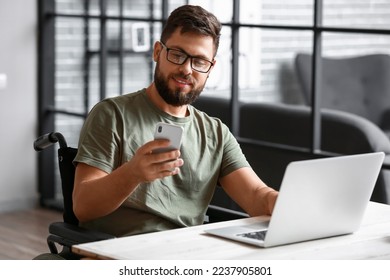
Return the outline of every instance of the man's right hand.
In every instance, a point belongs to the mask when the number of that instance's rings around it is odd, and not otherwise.
[[[158,153],[152,152],[155,150],[160,148],[164,148],[169,146],[169,140],[162,139],[158,139],[149,142],[142,146],[138,149],[133,157],[126,163],[126,167],[132,175],[132,178],[136,179],[138,183],[154,181],[154,180],[169,176],[175,175],[179,173],[181,167],[184,163],[180,156],[180,150],[173,150],[168,152]]]

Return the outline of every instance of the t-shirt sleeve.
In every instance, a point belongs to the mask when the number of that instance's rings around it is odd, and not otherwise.
[[[89,113],[80,133],[78,148],[78,152],[74,160],[74,164],[80,163],[84,163],[110,173],[119,165],[120,159],[120,138],[118,135],[118,130],[121,126],[116,123],[122,119],[117,117],[116,109],[114,104],[106,100],[105,100],[94,106],[94,108]]]
[[[233,135],[225,125],[223,125],[223,140],[224,138],[223,156],[220,177],[223,177],[236,170],[243,167],[248,167],[250,166],[243,153],[239,144],[236,139]]]

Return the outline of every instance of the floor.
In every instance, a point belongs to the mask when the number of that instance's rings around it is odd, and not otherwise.
[[[62,220],[62,215],[59,211],[47,209],[38,208],[25,211],[12,212],[8,213],[0,213],[0,260],[29,260],[40,254],[49,252],[46,240],[48,233],[48,225],[52,222]]]

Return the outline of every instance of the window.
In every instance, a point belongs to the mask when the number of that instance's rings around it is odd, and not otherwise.
[[[216,65],[203,94],[231,98],[232,102],[274,102],[312,106],[313,122],[313,143],[312,152],[320,151],[319,134],[321,103],[307,103],[307,98],[303,95],[294,67],[294,59],[299,52],[312,54],[317,67],[321,68],[320,57],[345,57],[376,53],[389,54],[390,34],[390,3],[382,0],[349,1],[345,0],[247,0],[243,1],[235,0],[220,1],[204,0],[185,1],[181,0],[39,0],[40,27],[39,104],[39,134],[57,130],[65,135],[70,146],[77,146],[78,135],[86,115],[95,103],[104,98],[135,91],[148,85],[152,81],[154,65],[151,58],[153,43],[159,39],[161,29],[165,19],[174,8],[186,3],[200,5],[214,13],[224,23]],[[40,170],[45,169],[40,178],[41,197],[44,201],[55,199],[57,193],[52,186],[59,188],[54,175],[55,169],[54,151],[40,155]],[[322,77],[315,67],[311,75],[318,84]],[[313,97],[321,94],[318,86],[312,91]],[[232,130],[237,135],[237,127]]]

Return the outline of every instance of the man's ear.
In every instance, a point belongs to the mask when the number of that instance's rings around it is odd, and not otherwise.
[[[158,41],[157,40],[154,44],[153,54],[153,58],[154,62],[157,62],[162,49],[161,43]]]

